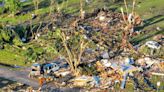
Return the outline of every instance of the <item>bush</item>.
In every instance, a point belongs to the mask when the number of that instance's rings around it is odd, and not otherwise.
[[[9,12],[13,14],[19,9],[20,9],[21,5],[20,1],[18,0],[5,0],[5,7],[4,5],[5,9],[9,10]]]
[[[5,8],[1,7],[0,8],[0,14],[4,13]]]
[[[0,36],[1,34],[0,39],[1,40],[6,42],[10,42],[11,37],[11,33],[7,30],[0,30]]]
[[[17,33],[14,32],[16,31],[10,30],[0,30],[0,41],[3,42],[12,44],[17,46],[21,46],[22,44],[22,42],[19,37]]]
[[[14,36],[16,37],[12,40],[13,44],[17,46],[21,46],[22,44],[22,42],[18,36]]]

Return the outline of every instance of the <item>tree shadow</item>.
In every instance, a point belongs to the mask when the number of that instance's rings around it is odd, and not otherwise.
[[[35,10],[35,7],[33,3],[30,4],[25,6],[22,6],[22,8],[24,9],[20,10],[21,11],[16,14],[17,15],[19,15],[23,13],[24,14],[26,14],[27,13]],[[38,6],[38,9],[46,8],[50,7],[51,3],[51,1],[49,0],[44,0],[40,2]],[[60,4],[68,0],[56,0],[57,3]]]
[[[39,9],[44,8],[46,8],[50,6],[51,4],[51,0],[43,0],[43,1],[39,3],[39,8],[38,6]],[[67,1],[68,0],[56,0],[54,1],[58,4],[60,4]]]
[[[50,1],[49,0],[45,0],[41,2],[40,3],[38,8],[40,8],[38,9],[49,7],[50,5]]]
[[[135,28],[135,30],[143,30],[144,28],[152,25],[158,23],[162,21],[164,21],[164,19],[163,15],[158,15],[156,16],[155,16],[151,18],[147,19],[142,22],[145,23],[141,26]],[[130,42],[134,44],[132,45],[136,45],[143,41],[152,37],[159,34],[163,33],[162,29],[161,31],[156,31],[158,32],[149,33],[144,35],[140,34],[143,35],[131,40]]]
[[[23,8],[17,15],[21,14],[22,13],[26,13],[32,11],[36,10],[35,9],[35,7],[33,3],[30,4],[22,7]],[[50,1],[49,0],[45,0],[39,3],[38,9],[45,8],[49,7],[50,5]]]
[[[152,37],[156,35],[164,33],[163,31],[158,31],[152,34],[145,35],[141,37],[138,37],[137,40],[129,41],[132,43],[134,44],[132,45],[136,45],[143,41]]]
[[[163,15],[159,15],[155,16],[151,18],[147,19],[142,22],[145,23],[141,26],[134,28],[137,30],[141,30],[148,26],[155,24],[159,22],[164,21],[164,19]],[[163,18],[162,19],[162,17],[163,17]]]

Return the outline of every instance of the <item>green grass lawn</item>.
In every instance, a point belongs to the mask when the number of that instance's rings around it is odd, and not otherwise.
[[[137,7],[136,10],[141,16],[143,18],[146,20],[148,20],[152,22],[152,23],[151,25],[147,25],[150,27],[156,25],[154,26],[158,26],[164,28],[164,9],[163,0],[146,0],[142,1],[144,0],[138,0],[142,2],[138,5],[141,7]]]
[[[1,50],[0,53],[0,62],[2,63],[14,65],[16,64],[17,65],[23,66],[24,64],[24,58],[20,55],[16,54],[13,52],[12,52],[5,50]]]
[[[23,51],[21,51],[16,48],[10,46],[6,46],[7,49],[1,50],[0,51],[0,62],[5,64],[14,65],[25,66],[25,56],[23,55]]]

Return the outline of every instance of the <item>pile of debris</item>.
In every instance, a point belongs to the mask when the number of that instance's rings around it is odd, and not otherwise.
[[[30,88],[31,87],[25,84],[17,83],[13,83],[15,84],[11,84],[7,86],[2,88],[2,90],[0,90],[0,91],[5,92],[25,92],[29,90],[26,90]]]
[[[128,26],[125,21],[134,24],[130,26],[130,32],[125,35],[133,36],[137,34],[134,29],[135,26],[141,24],[141,20],[139,16],[135,16],[131,14],[125,14],[123,17],[122,13],[115,12],[101,9],[100,9],[82,19],[77,18],[79,17],[70,16],[65,19],[60,18],[60,19],[55,21],[57,28],[61,28],[64,33],[67,33],[66,36],[73,32],[74,34],[79,33],[83,34],[85,39],[93,41],[94,46],[91,46],[86,49],[85,50],[82,57],[80,58],[81,60],[80,64],[77,67],[81,76],[74,76],[70,68],[65,60],[60,59],[53,62],[41,64],[34,64],[30,73],[30,77],[42,77],[46,79],[46,82],[53,82],[57,86],[62,87],[60,86],[76,87],[74,86],[90,88],[96,89],[94,88],[105,89],[112,89],[116,85],[120,85],[120,89],[124,89],[129,81],[134,83],[134,89],[145,90],[145,88],[141,85],[146,84],[148,88],[156,90],[157,86],[151,83],[149,76],[152,75],[158,75],[163,76],[163,61],[157,60],[150,58],[145,58],[141,59],[141,58],[135,60],[126,56],[131,56],[130,52],[123,55],[120,54],[125,50],[121,49],[122,45],[121,43],[124,38],[123,35],[126,30],[125,30]],[[159,49],[160,45],[151,41],[145,44],[146,46]],[[139,82],[143,78],[144,83]],[[61,23],[61,20],[68,22]],[[70,39],[67,36],[66,39]],[[66,64],[60,64],[61,62]]]
[[[77,77],[74,79],[71,80],[74,82],[74,86],[79,86],[86,87],[90,86],[92,88],[99,87],[97,88],[104,89],[112,89],[117,83],[119,84],[121,89],[124,89],[126,86],[126,82],[133,81],[134,85],[134,89],[145,90],[145,88],[141,86],[144,85],[139,81],[143,81],[142,80],[137,78],[142,78],[144,82],[145,85],[152,90],[157,90],[157,88],[156,84],[152,84],[150,80],[150,76],[153,75],[160,76],[164,76],[163,73],[164,71],[162,67],[164,66],[162,65],[164,61],[161,61],[149,58],[144,58],[144,60],[140,59],[135,61],[131,58],[126,58],[125,62],[123,64],[116,62],[110,62],[109,60],[105,60],[97,61],[95,64],[96,68],[97,66],[97,71],[98,71],[97,75],[89,76],[85,75],[78,77]],[[160,67],[156,67],[160,65],[158,64],[161,64]],[[145,60],[147,61],[144,61]]]
[[[82,20],[78,23],[78,27],[76,28],[82,29],[88,31],[101,31],[106,33],[111,31],[115,31],[118,30],[123,29],[124,22],[121,13],[119,13],[115,12],[102,9],[97,9],[99,10],[95,10],[94,14],[93,12],[94,15],[84,20]],[[90,25],[90,29],[89,27]]]
[[[82,66],[78,68],[82,68],[85,73],[82,73],[81,76],[73,76],[68,67],[67,69],[66,66],[60,66],[56,62],[43,65],[43,73],[34,72],[32,68],[32,70],[30,74],[33,75],[42,76],[38,74],[43,74],[45,79],[53,78],[53,82],[54,84],[59,86],[59,87],[63,86],[63,87],[67,86],[68,87],[81,87],[94,90],[95,88],[99,88],[99,90],[104,89],[112,89],[114,86],[119,84],[121,89],[123,89],[125,88],[127,83],[125,82],[133,81],[134,85],[134,89],[145,90],[142,86],[143,84],[139,82],[143,79],[145,81],[144,85],[145,84],[152,90],[156,90],[157,88],[157,86],[156,85],[151,83],[149,76],[153,75],[158,76],[164,76],[163,74],[164,70],[163,69],[164,65],[164,61],[160,60],[153,59],[149,57],[144,57],[146,58],[141,58],[137,60],[135,60],[132,58],[125,58],[125,60],[117,60],[102,59],[99,61],[94,61],[83,66]],[[46,68],[44,67],[49,66],[49,64],[53,64],[56,66],[54,66]],[[39,64],[34,64],[32,67],[33,67]],[[41,67],[39,66],[37,69],[38,69]],[[141,78],[142,79],[139,79],[137,78]],[[90,72],[88,73],[85,72]],[[51,81],[46,81],[49,82]]]

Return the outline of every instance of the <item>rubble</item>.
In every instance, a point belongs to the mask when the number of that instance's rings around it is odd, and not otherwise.
[[[78,77],[76,77],[76,78],[71,81],[73,81],[73,85],[83,87],[91,84],[88,84],[93,81],[93,78],[89,76],[83,76],[85,75]]]
[[[103,66],[108,67],[112,66],[111,65],[111,63],[107,60],[109,59],[102,59],[101,61],[103,65]]]
[[[61,65],[56,62],[45,63],[43,64],[35,63],[31,66],[31,70],[29,76],[37,78],[44,77],[47,82],[51,82],[55,84],[57,83],[62,86],[69,86],[74,87],[74,86],[99,88],[106,89],[111,89],[118,84],[121,89],[126,88],[126,84],[128,84],[129,80],[134,82],[134,86],[136,89],[142,87],[141,83],[138,79],[141,77],[146,84],[153,89],[157,88],[151,83],[147,77],[147,74],[163,76],[163,69],[164,67],[163,62],[149,57],[140,58],[140,54],[137,60],[131,58],[132,54],[130,52],[126,52],[124,46],[128,49],[130,42],[126,47],[127,42],[127,38],[138,34],[135,29],[137,25],[141,24],[142,21],[139,15],[138,15],[133,11],[132,13],[116,12],[104,9],[98,9],[93,13],[87,15],[84,10],[80,10],[82,15],[86,15],[80,19],[76,16],[70,16],[65,14],[59,13],[54,16],[52,21],[56,23],[51,23],[53,31],[61,27],[62,31],[64,30],[66,33],[65,41],[64,39],[65,46],[68,44],[67,52],[69,53],[66,57],[69,56],[72,60],[74,65],[78,65],[78,67],[74,66],[70,66],[76,69],[80,71],[79,76],[74,76],[70,68]],[[73,51],[74,46],[70,46],[67,41],[71,39],[68,35],[72,36],[71,31],[75,36],[77,33],[81,33],[85,40],[89,40],[93,43],[92,46],[88,46],[87,49],[84,49],[84,55],[83,52],[78,60],[74,57],[78,57],[77,53],[73,53],[70,57],[69,55],[71,51]],[[163,45],[157,41],[148,41],[144,45],[152,49],[160,49]],[[31,18],[34,19],[39,16],[35,14],[31,14]],[[35,39],[39,40],[41,35],[37,33]],[[85,0],[86,4],[92,3],[92,0]],[[22,37],[22,42],[26,42],[28,38]],[[136,51],[140,46],[140,44],[135,46]],[[160,31],[163,30],[159,27],[157,27],[156,30]],[[64,48],[59,44],[58,49]],[[57,39],[55,37],[51,39],[53,41]],[[79,61],[79,64],[78,64],[74,61]],[[64,53],[62,56],[65,56],[65,51]],[[74,41],[69,42],[72,44]],[[21,0],[23,2],[27,0]],[[122,39],[123,41],[122,45],[121,43]],[[33,90],[30,87],[29,90]],[[162,39],[161,35],[159,38]],[[74,39],[79,39],[78,37]],[[0,50],[2,47],[0,45]],[[77,47],[75,51],[79,48]],[[40,46],[44,46],[43,44]],[[118,56],[120,59],[118,60]],[[160,83],[157,84],[160,85]],[[141,53],[136,53],[139,54]],[[137,75],[139,76],[134,76]],[[42,84],[44,83],[39,83]]]
[[[160,27],[156,27],[156,30],[161,31],[162,29]]]
[[[57,76],[61,76],[64,77],[71,73],[70,71],[62,71],[64,72],[60,71],[57,71],[53,73]]]
[[[125,87],[128,74],[129,73],[126,73],[123,75],[123,79],[121,85],[121,89],[124,89]]]
[[[63,66],[60,66],[60,69],[59,69],[55,71],[50,75],[48,77],[50,76],[53,77],[55,85],[58,85],[63,87],[67,86],[74,87],[86,87],[93,88],[93,90],[97,88],[112,89],[112,87],[116,86],[116,84],[120,86],[120,89],[124,89],[128,83],[126,83],[130,81],[129,80],[133,81],[134,87],[134,89],[138,89],[143,90],[142,86],[141,88],[142,83],[140,83],[139,79],[140,78],[142,78],[145,85],[147,85],[150,89],[155,90],[157,89],[155,85],[151,83],[151,82],[147,76],[147,74],[157,75],[159,76],[163,76],[163,73],[156,73],[154,69],[155,65],[157,65],[160,63],[162,63],[162,61],[148,57],[140,58],[137,60],[132,59],[134,58],[128,57],[120,57],[120,60],[114,60],[102,59],[99,61],[90,62],[86,64],[82,65],[84,66],[81,65],[77,68],[81,69],[80,68],[84,69],[81,71],[88,72],[88,71],[91,73],[84,73],[82,72],[80,76],[72,76],[72,73],[68,70],[70,69]],[[95,67],[97,68],[94,68],[94,72],[91,70],[89,69],[92,68]],[[137,76],[135,75],[138,74],[141,76],[139,78]],[[92,50],[88,50],[86,51],[92,52]],[[48,79],[47,77],[44,78]]]
[[[157,64],[161,62],[159,60],[148,57],[143,57],[145,58],[141,58],[136,61],[137,63],[141,64],[146,63],[147,65],[148,66],[152,66],[155,62]]]
[[[130,64],[130,65],[134,64],[134,59],[132,58],[126,58],[125,60],[125,64]]]
[[[38,16],[34,14],[31,14],[31,18],[34,19]]]
[[[108,52],[103,52],[101,56],[103,59],[109,59],[109,55]]]
[[[93,76],[95,86],[98,87],[100,83],[100,80],[99,76]]]
[[[160,42],[158,43],[162,43],[160,44],[163,45],[163,40],[161,39],[164,39],[164,35],[163,34],[159,34],[155,36],[154,35],[153,40]]]
[[[23,84],[19,83],[13,83],[15,84],[11,84],[7,86],[2,88],[2,90],[0,90],[0,91],[5,92],[26,92],[30,86],[28,85]]]
[[[59,83],[62,83],[62,85],[64,81],[64,84],[67,84],[70,80],[74,78],[75,77],[70,74],[69,74],[66,76],[59,77],[59,78],[55,80]]]
[[[164,76],[164,73],[158,73],[152,72],[152,75]]]
[[[89,46],[84,51],[83,57],[80,57],[81,61],[76,69],[80,72],[79,76],[74,76],[71,71],[70,68],[64,67],[59,64],[55,62],[54,64],[50,63],[44,65],[43,68],[43,72],[40,71],[42,67],[42,65],[32,65],[35,66],[35,71],[31,71],[30,75],[38,76],[39,75],[44,74],[45,79],[53,79],[53,84],[58,84],[63,87],[63,86],[80,87],[98,88],[111,89],[116,86],[117,83],[121,89],[122,89],[126,88],[126,84],[129,84],[126,82],[133,81],[134,87],[136,89],[140,89],[142,90],[141,86],[142,86],[139,80],[140,77],[143,78],[144,83],[148,85],[150,88],[155,89],[155,85],[154,87],[151,82],[150,84],[149,78],[146,78],[146,73],[151,71],[153,75],[163,75],[162,73],[158,74],[154,71],[160,69],[157,66],[160,62],[151,58],[146,57],[140,58],[136,60],[130,57],[132,56],[130,52],[127,52],[121,48],[123,44],[120,44],[120,33],[125,29],[125,25],[124,20],[121,14],[122,13],[118,13],[106,10],[98,10],[100,11],[93,13],[95,14],[91,16],[81,20],[77,19],[69,19],[74,22],[73,25],[69,25],[70,29],[74,29],[76,35],[76,31],[79,30],[77,33],[83,33],[82,35],[85,39],[86,40],[92,40],[93,42],[93,48]],[[141,20],[138,18],[140,18],[137,14],[136,16],[130,13],[129,15],[124,14],[126,18],[125,18],[128,22],[132,23],[136,22],[136,24],[140,24]],[[154,49],[158,49],[162,46],[157,42],[153,41],[149,41],[145,43],[146,46]],[[66,40],[70,40],[71,39],[68,35],[71,33],[67,32],[66,39]],[[135,49],[137,49],[141,46],[140,45],[136,45]],[[127,33],[133,35],[134,32]],[[132,26],[131,31],[135,31],[134,30]],[[141,77],[136,76],[134,75],[138,74]],[[58,24],[62,25],[62,23]],[[73,53],[76,54],[78,53]]]

